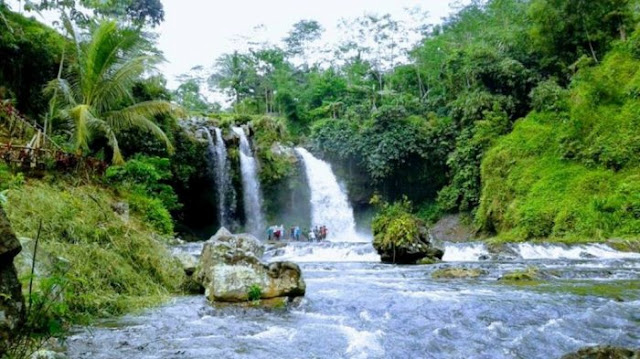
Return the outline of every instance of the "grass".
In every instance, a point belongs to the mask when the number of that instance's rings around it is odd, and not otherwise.
[[[64,273],[50,273],[54,275],[63,275],[67,283],[67,294],[64,299],[70,311],[76,315],[80,322],[91,318],[118,315],[148,307],[162,302],[172,293],[177,292],[184,276],[180,266],[170,255],[162,242],[165,238],[159,235],[133,215],[127,220],[116,214],[110,206],[120,200],[110,191],[94,185],[75,185],[57,179],[55,184],[31,180],[21,187],[10,189],[5,207],[15,232],[20,237],[34,238],[40,221],[43,225],[40,244],[43,252],[69,261]]]

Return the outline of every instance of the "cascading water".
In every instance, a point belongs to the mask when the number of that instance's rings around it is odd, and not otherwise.
[[[208,129],[203,129],[208,141],[209,162],[211,167],[211,171],[215,179],[218,207],[218,219],[220,226],[229,227],[229,222],[227,216],[227,212],[230,207],[227,198],[227,194],[231,187],[231,183],[229,173],[229,167],[227,159],[227,150],[222,135],[222,131],[218,128],[214,128],[215,138],[215,142]]]
[[[295,149],[302,159],[305,167],[307,179],[311,192],[312,226],[327,226],[328,230],[328,238],[333,241],[350,242],[357,242],[362,240],[357,234],[355,228],[355,222],[353,210],[349,203],[345,192],[341,189],[333,172],[329,164],[316,158],[305,149],[299,147]]]
[[[244,201],[244,206],[246,221],[246,231],[258,236],[263,232],[264,226],[263,216],[261,207],[262,201],[260,185],[257,175],[257,163],[254,157],[247,137],[243,129],[239,127],[233,127],[232,129],[236,135],[240,138],[240,160],[242,177]]]

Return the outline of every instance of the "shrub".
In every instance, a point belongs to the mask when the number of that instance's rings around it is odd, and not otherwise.
[[[375,216],[372,223],[372,227],[374,235],[374,247],[389,250],[413,242],[418,237],[418,233],[420,222],[411,212],[412,208],[411,202],[405,197],[400,201],[391,204],[381,201],[380,197],[376,195],[371,199],[371,204],[379,207],[379,211]]]

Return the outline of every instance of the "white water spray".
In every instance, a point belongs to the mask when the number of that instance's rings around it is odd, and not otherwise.
[[[365,241],[357,235],[355,228],[355,222],[353,210],[348,201],[346,193],[341,189],[333,172],[329,164],[316,158],[305,149],[299,147],[295,149],[302,158],[306,172],[307,179],[311,192],[312,226],[327,226],[329,240],[336,242],[360,242]]]
[[[247,137],[243,129],[239,127],[233,127],[232,129],[236,135],[240,138],[240,160],[242,177],[244,201],[244,207],[246,219],[246,231],[260,237],[265,227],[262,212],[262,200],[259,180],[257,174],[257,163],[254,157]]]

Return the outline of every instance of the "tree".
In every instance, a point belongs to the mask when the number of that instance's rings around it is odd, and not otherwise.
[[[141,128],[164,141],[167,148],[173,147],[165,134],[152,119],[156,116],[169,114],[178,111],[178,107],[165,100],[137,102],[133,99],[132,88],[145,72],[149,71],[160,60],[158,56],[145,54],[143,50],[145,45],[139,31],[130,29],[119,29],[114,21],[104,21],[93,31],[89,43],[78,43],[76,61],[66,79],[52,80],[48,86],[49,90],[58,89],[56,100],[62,105],[58,115],[69,121],[73,129],[75,146],[79,151],[89,149],[90,140],[97,137],[105,137],[113,152],[112,162],[118,164],[124,162],[118,143],[117,135],[121,131],[131,128]]]
[[[287,53],[292,56],[302,56],[304,64],[308,64],[307,54],[309,45],[313,42],[321,38],[324,31],[324,29],[316,20],[302,20],[293,25],[293,29],[289,33],[287,37],[283,40],[286,46]]]
[[[545,64],[556,71],[561,71],[566,76],[567,67],[573,64],[583,56],[587,56],[597,63],[610,48],[612,41],[617,38],[625,40],[627,32],[634,27],[634,0],[601,0],[597,1],[583,0],[536,0],[531,3],[529,10],[529,15],[533,23],[530,31],[535,49],[541,52],[545,57]]]
[[[209,86],[213,88],[218,88],[224,90],[234,100],[235,104],[239,104],[243,99],[252,93],[253,86],[252,82],[254,82],[257,76],[255,69],[252,67],[249,56],[236,51],[231,54],[225,54],[218,58],[214,67],[214,72],[209,79]]]
[[[145,25],[157,26],[164,21],[164,9],[161,0],[57,0],[27,0],[25,3],[25,9],[30,10],[44,10],[59,9],[66,13],[68,11],[72,19],[78,23],[85,25],[93,20],[84,13],[81,8],[87,9],[92,11],[94,16],[99,16],[107,18],[121,20],[129,23],[134,26],[141,27]]]

